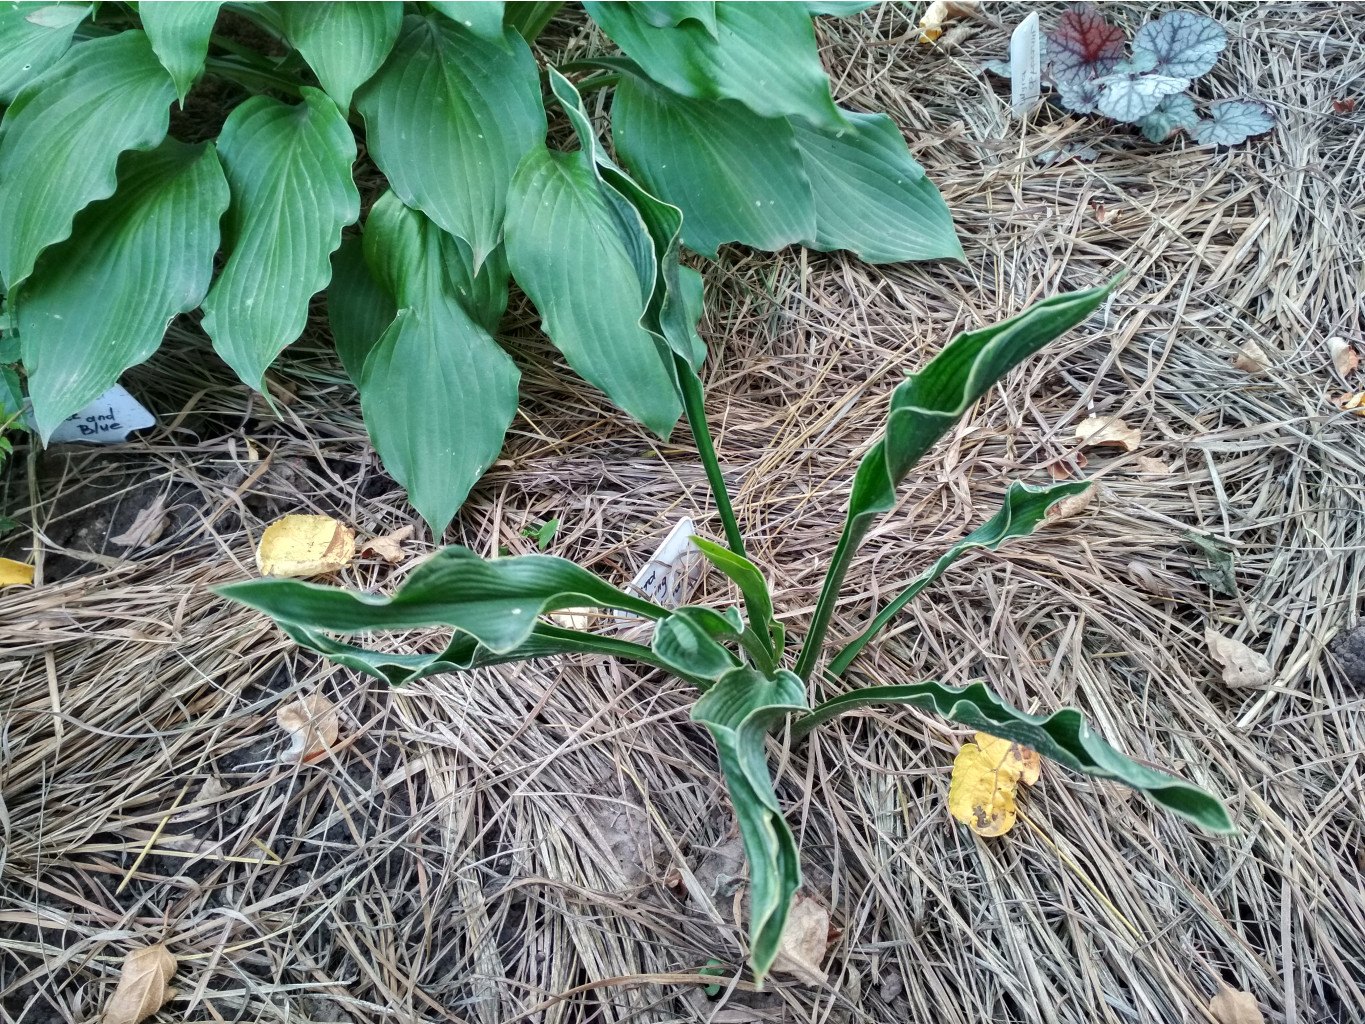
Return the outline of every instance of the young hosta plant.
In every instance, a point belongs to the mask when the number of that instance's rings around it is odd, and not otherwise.
[[[705,353],[695,333],[701,279],[678,263],[681,244],[708,255],[730,240],[771,250],[792,244],[853,251],[872,262],[962,257],[948,210],[889,117],[839,109],[819,61],[812,15],[859,11],[866,3],[588,3],[589,12],[622,54],[565,66],[587,90],[613,89],[611,139],[629,177],[603,148],[570,80],[540,62],[530,46],[559,3],[162,2],[6,3],[0,6],[0,341],[23,364],[33,424],[42,439],[158,348],[170,318],[197,310],[216,351],[247,385],[262,391],[265,371],[304,330],[311,298],[323,289],[339,359],[359,391],[365,424],[385,465],[438,536],[498,452],[518,404],[519,370],[496,339],[512,278],[541,310],[543,328],[574,370],[660,438],[685,414],[705,446],[692,370]],[[211,104],[245,89],[215,139],[190,143],[173,138],[170,112],[207,83]],[[547,146],[547,102],[568,110],[579,148],[567,153]],[[387,181],[357,234],[362,206],[355,179]],[[265,35],[271,56],[247,45]]]
[[[1136,125],[1149,140],[1160,143],[1184,129],[1200,144],[1234,145],[1271,129],[1275,120],[1264,103],[1247,99],[1231,99],[1210,105],[1206,119],[1198,115],[1194,98],[1187,92],[1193,80],[1211,71],[1227,44],[1227,33],[1215,19],[1188,11],[1174,10],[1142,26],[1132,40],[1131,53],[1125,53],[1126,36],[1120,27],[1107,21],[1097,9],[1081,5],[1064,12],[1046,38],[1047,72],[1063,106],[1076,113],[1098,113],[1121,122]],[[1009,75],[1009,64],[991,61],[985,67],[996,74]]]
[[[1091,732],[1077,711],[1065,708],[1045,717],[1026,714],[1008,705],[979,682],[961,688],[931,681],[849,690],[812,706],[808,698],[839,589],[856,549],[875,520],[895,506],[897,486],[920,458],[1003,374],[1096,310],[1113,284],[1043,300],[1011,320],[959,336],[894,391],[883,434],[859,464],[844,527],[804,645],[793,661],[763,573],[744,556],[723,489],[716,494],[731,547],[696,538],[703,555],[738,586],[744,609],[689,606],[667,609],[623,591],[569,561],[541,554],[485,560],[463,547],[447,547],[416,568],[390,597],[367,594],[292,580],[264,579],[224,586],[219,593],[269,614],[296,641],[336,662],[399,685],[432,674],[561,654],[587,653],[632,659],[675,675],[701,691],[690,716],[711,731],[750,865],[749,961],[759,982],[774,962],[792,898],[801,881],[798,851],[767,766],[767,737],[786,721],[796,739],[845,711],[875,703],[909,703],[971,728],[1029,746],[1073,770],[1126,784],[1212,832],[1229,831],[1232,821],[1218,800],[1186,782],[1133,762]],[[1013,482],[998,513],[946,552],[933,567],[893,600],[835,657],[817,690],[826,691],[869,640],[914,596],[966,551],[1029,535],[1053,504],[1088,485],[1072,481],[1039,488]],[[649,645],[554,625],[547,615],[558,610],[591,606],[641,616],[655,624]],[[337,638],[377,630],[405,630],[447,626],[454,632],[446,648],[431,654],[386,654]],[[547,163],[547,170],[587,196],[600,195],[614,177],[589,154]],[[691,338],[678,338],[673,364],[689,380]],[[714,487],[720,479],[714,452],[702,451]]]

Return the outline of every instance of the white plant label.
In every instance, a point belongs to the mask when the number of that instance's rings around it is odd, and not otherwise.
[[[52,433],[49,443],[85,442],[99,444],[112,444],[124,442],[131,431],[153,426],[156,421],[154,416],[146,409],[122,386],[115,384],[97,399],[59,424]]]
[[[1039,98],[1041,83],[1041,50],[1039,20],[1038,13],[1032,13],[1012,33],[1010,45],[1011,97],[1013,115],[1017,118],[1022,118]]]
[[[695,527],[690,517],[683,517],[672,529],[645,566],[627,586],[628,590],[645,599],[668,608],[675,608],[688,602],[701,580],[705,565],[703,556],[691,539],[695,532]]]

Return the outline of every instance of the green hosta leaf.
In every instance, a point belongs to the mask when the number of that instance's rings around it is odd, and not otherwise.
[[[528,640],[540,615],[568,608],[594,607],[623,609],[656,620],[668,614],[667,610],[615,588],[570,561],[547,555],[529,555],[485,560],[466,548],[451,545],[438,551],[412,571],[392,597],[363,594],[290,579],[261,579],[219,587],[217,593],[270,615],[274,619],[316,631],[349,634],[379,629],[408,629],[445,625],[466,633],[497,655],[511,652]]]
[[[326,295],[328,321],[339,358],[352,382],[359,383],[365,359],[397,315],[397,306],[392,296],[377,283],[365,260],[363,242],[360,236],[352,235],[344,239],[331,260],[332,272]]]
[[[6,112],[0,131],[0,276],[12,293],[28,277],[41,250],[68,237],[75,214],[91,202],[114,194],[118,156],[126,150],[152,150],[165,137],[176,86],[158,61],[144,32],[126,31],[113,36],[86,41],[69,49],[45,74],[27,84]]]
[[[24,398],[20,380],[16,372],[8,366],[0,365],[0,438],[5,430],[22,429],[22,421],[17,418],[24,405]]]
[[[517,0],[510,9],[505,9],[504,18],[505,25],[514,29],[529,43],[533,42],[563,4],[561,0],[544,0],[540,3],[535,0]]]
[[[810,15],[825,15],[837,17],[846,17],[860,12],[876,5],[879,0],[814,0],[803,5]]]
[[[748,668],[735,669],[720,678],[694,705],[690,718],[705,725],[715,739],[750,870],[750,963],[758,982],[762,981],[776,956],[792,897],[800,884],[799,856],[794,839],[779,806],[767,767],[765,739],[770,728],[791,713],[808,709],[801,679],[783,670],[767,676]]]
[[[188,146],[169,139],[154,151],[126,153],[120,162],[116,194],[79,213],[70,239],[47,250],[17,300],[20,337],[37,431],[45,440],[64,419],[106,391],[127,367],[142,362],[157,350],[171,317],[197,308],[209,286],[219,242],[219,219],[228,204],[228,188],[212,145]]]
[[[505,4],[500,0],[429,0],[428,6],[456,22],[473,34],[501,45],[504,39],[504,28],[503,23]]]
[[[0,106],[10,103],[25,84],[42,73],[67,51],[76,28],[92,8],[87,4],[54,4],[46,7],[32,3],[19,3],[11,1],[0,5]],[[34,18],[39,12],[46,16]]]
[[[752,630],[770,659],[775,663],[781,654],[781,640],[786,630],[775,620],[769,589],[760,571],[745,557],[704,538],[693,536],[692,541],[708,561],[738,586],[744,599]]]
[[[740,664],[738,659],[718,642],[718,638],[739,638],[742,632],[733,622],[709,608],[684,606],[677,609],[657,624],[652,643],[653,652],[669,669],[691,678],[716,680]]]
[[[904,608],[918,593],[941,576],[946,569],[963,554],[974,548],[996,549],[1007,540],[1031,534],[1044,519],[1049,508],[1065,498],[1080,493],[1092,485],[1087,481],[1065,482],[1037,488],[1017,481],[1010,484],[1004,502],[998,512],[989,520],[948,549],[931,568],[919,576],[900,594],[887,604],[858,639],[848,645],[830,665],[828,671],[835,675],[841,674],[870,639]]]
[[[196,0],[143,0],[138,6],[138,12],[154,51],[174,81],[178,98],[181,102],[203,69],[210,39],[221,3]]]
[[[896,487],[917,461],[995,382],[1024,359],[1087,318],[1105,299],[1121,278],[1116,278],[1106,285],[1044,299],[1007,321],[957,336],[918,373],[910,376],[893,393],[884,436],[866,453],[855,474],[847,517],[796,669],[802,678],[810,678],[842,580],[853,555],[876,517],[894,507]]]
[[[699,274],[678,264],[682,215],[681,210],[654,197],[616,166],[599,142],[576,88],[552,67],[548,72],[551,89],[568,116],[583,150],[589,155],[604,196],[616,214],[619,230],[636,266],[637,275],[650,297],[641,324],[657,336],[662,337],[673,351],[696,370],[705,359],[705,347],[695,330],[702,313],[702,282]]]
[[[399,313],[366,355],[358,378],[362,410],[369,434],[388,472],[408,489],[409,499],[439,537],[473,486],[499,454],[506,430],[516,413],[519,370],[463,302],[456,277],[468,285],[474,281],[468,249],[389,192],[376,203],[367,219],[364,241],[366,261],[379,287],[395,300]],[[488,259],[480,272],[485,281],[495,275],[494,259]],[[500,282],[483,290],[501,288],[502,306],[506,303],[505,268]]]
[[[1027,746],[1073,770],[1122,783],[1148,795],[1156,803],[1213,832],[1232,832],[1235,828],[1227,811],[1215,797],[1182,780],[1133,762],[1091,731],[1078,710],[1066,708],[1047,716],[1029,715],[1013,708],[979,682],[960,688],[929,681],[914,684],[861,688],[824,702],[793,725],[793,736],[803,736],[819,724],[845,712],[877,703],[909,704],[974,729]]]
[[[356,103],[367,124],[369,151],[401,199],[471,246],[476,269],[501,239],[509,185],[520,160],[545,138],[546,125],[535,61],[527,45],[511,28],[499,43],[483,39],[443,16],[407,17],[399,40],[387,63],[359,92]]]
[[[379,678],[394,686],[402,686],[428,676],[563,654],[578,653],[612,656],[664,667],[647,647],[613,638],[564,629],[537,622],[531,634],[518,646],[505,653],[495,654],[467,634],[456,633],[448,646],[439,653],[415,655],[391,654],[369,650],[334,640],[322,633],[287,621],[280,621],[281,628],[300,645],[325,656],[336,663]]]
[[[951,214],[941,195],[911,155],[897,126],[887,115],[844,112],[856,129],[837,133],[817,129],[794,117],[791,122],[814,197],[816,221],[815,237],[805,244],[820,250],[848,249],[870,263],[952,258],[966,259],[953,227]]]
[[[619,83],[613,102],[612,132],[617,151],[634,176],[652,193],[683,210],[682,241],[701,254],[714,256],[719,245],[732,240],[770,251],[816,236],[816,207],[791,124],[786,119],[760,117],[738,102],[694,100],[671,93],[629,74]]]
[[[204,303],[203,327],[220,355],[246,384],[261,390],[264,372],[277,355],[300,335],[306,323],[309,299],[326,285],[330,276],[329,255],[339,246],[342,228],[359,217],[359,197],[350,173],[357,151],[351,130],[334,102],[320,90],[303,87],[303,103],[291,106],[266,96],[254,96],[232,110],[216,143],[233,194],[225,229],[225,247],[231,254]]]
[[[801,4],[747,0],[720,0],[714,5],[715,28],[708,27],[700,18],[687,18],[670,27],[656,27],[650,19],[658,20],[657,6],[640,10],[636,3],[584,1],[591,16],[613,41],[644,69],[649,78],[677,95],[697,100],[736,100],[760,117],[775,118],[795,115],[835,132],[847,125],[831,97],[829,81],[821,65],[810,17]]]
[[[397,40],[403,19],[403,8],[400,2],[306,2],[277,3],[276,8],[289,41],[303,56],[326,91],[344,112],[349,110],[353,93],[381,67]],[[478,2],[460,5],[478,8]]]
[[[561,153],[539,146],[524,158],[511,184],[506,232],[508,260],[516,280],[542,313],[544,330],[579,374],[606,393],[613,402],[662,438],[668,436],[681,413],[681,403],[662,341],[640,324],[652,294],[652,282],[641,281],[643,231],[623,233],[619,207],[606,196],[586,152]]]
[[[716,3],[712,0],[637,0],[629,5],[631,12],[651,26],[657,28],[671,28],[689,19],[693,19],[703,26],[714,39],[717,35]]]

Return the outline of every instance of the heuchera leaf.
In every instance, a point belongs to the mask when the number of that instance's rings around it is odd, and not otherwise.
[[[1109,22],[1096,10],[1088,6],[1075,6],[1060,16],[1054,29],[1046,35],[1053,79],[1058,84],[1096,78],[1110,73],[1123,58],[1125,38],[1122,28]]]
[[[1139,122],[1139,126],[1144,136],[1153,142],[1162,142],[1181,128],[1190,128],[1198,122],[1193,99],[1185,93],[1178,93],[1163,98],[1154,111]]]
[[[848,711],[879,703],[908,704],[934,713],[955,722],[1028,747],[1068,768],[1085,774],[1118,781],[1149,796],[1156,803],[1212,832],[1228,833],[1236,829],[1225,807],[1214,797],[1181,779],[1139,764],[1123,755],[1091,731],[1079,711],[1067,707],[1047,716],[1030,715],[1013,708],[980,682],[958,687],[928,681],[912,684],[864,687],[818,704],[810,714],[794,721],[792,728],[793,738],[806,735],[819,724]]]
[[[1060,101],[1067,109],[1080,114],[1092,113],[1096,110],[1101,93],[1101,87],[1096,79],[1073,79],[1057,83]]]
[[[1148,66],[1159,74],[1171,77],[1192,79],[1201,76],[1213,68],[1227,43],[1227,32],[1215,19],[1188,11],[1176,10],[1142,26],[1133,40],[1134,59],[1145,58]]]
[[[1276,123],[1268,107],[1258,101],[1244,100],[1228,100],[1211,106],[1209,119],[1197,121],[1190,129],[1191,134],[1199,144],[1230,145],[1238,144],[1249,137],[1269,131]]]
[[[1096,106],[1100,113],[1115,120],[1128,123],[1137,123],[1155,110],[1164,97],[1183,92],[1190,84],[1188,79],[1169,77],[1153,73],[1141,74],[1115,74],[1098,79],[1101,90]]]

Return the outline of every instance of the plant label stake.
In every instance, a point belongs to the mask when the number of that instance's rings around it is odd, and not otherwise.
[[[63,420],[51,433],[50,443],[86,442],[98,444],[114,444],[124,442],[130,432],[155,425],[155,418],[121,385],[115,384],[87,406]]]
[[[700,551],[691,539],[696,531],[692,520],[684,515],[674,526],[645,566],[627,586],[628,590],[645,599],[671,609],[687,603],[701,580],[705,563]]]
[[[1012,33],[1010,47],[1011,92],[1012,112],[1016,119],[1022,119],[1039,98],[1041,86],[1041,56],[1039,19],[1037,13],[1032,13]]]

